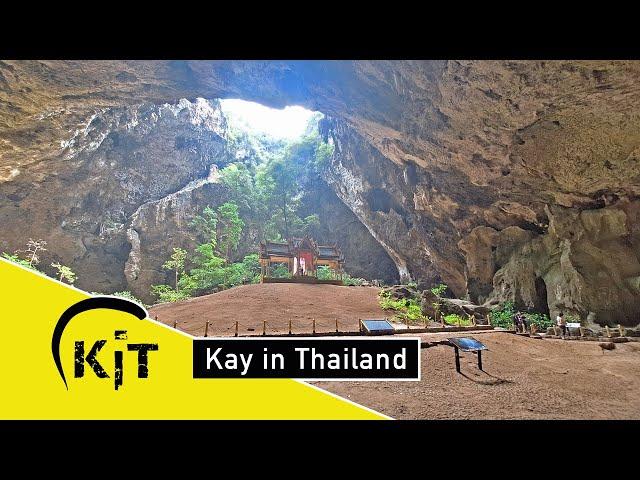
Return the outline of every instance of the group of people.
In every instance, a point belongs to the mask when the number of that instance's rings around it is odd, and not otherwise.
[[[513,315],[512,320],[516,331],[521,332],[519,331],[526,332],[529,328],[529,322],[525,315],[518,311]]]
[[[514,327],[518,332],[526,332],[530,327],[530,323],[524,314],[518,311],[513,315],[512,319]],[[562,333],[562,339],[566,336],[570,335],[569,329],[565,318],[563,312],[559,312],[556,318],[556,322],[557,326],[561,329]]]

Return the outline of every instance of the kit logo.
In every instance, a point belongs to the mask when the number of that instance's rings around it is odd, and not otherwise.
[[[102,296],[83,300],[69,307],[60,317],[54,329],[51,346],[53,358],[59,373],[68,390],[68,386],[60,355],[60,343],[64,330],[72,318],[83,312],[96,309],[107,309],[116,310],[128,313],[143,321],[147,316],[146,311],[138,304],[122,298]],[[94,341],[87,354],[85,340],[74,340],[74,378],[81,378],[85,376],[86,364],[98,378],[111,378],[97,358],[98,354],[107,343],[107,338]],[[147,378],[149,374],[149,351],[158,351],[158,343],[126,343],[126,350],[137,352],[138,367],[137,378]],[[117,348],[114,352],[114,368],[113,377],[115,391],[123,384],[124,365],[123,356],[124,350]],[[126,330],[115,330],[113,341],[119,346],[128,339]]]

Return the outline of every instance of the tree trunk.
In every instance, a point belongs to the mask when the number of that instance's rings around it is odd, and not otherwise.
[[[36,254],[38,249],[36,248],[33,253],[29,263],[30,266],[33,266],[33,262],[36,256]]]
[[[288,241],[289,237],[288,226],[286,206],[286,193],[287,192],[283,193],[283,213],[285,225],[285,237]]]

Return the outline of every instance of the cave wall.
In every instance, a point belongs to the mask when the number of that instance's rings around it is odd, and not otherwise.
[[[311,232],[317,242],[324,244],[337,244],[345,258],[345,271],[354,277],[360,277],[372,280],[377,279],[391,285],[399,282],[399,273],[396,265],[385,250],[353,212],[336,194],[333,190],[323,179],[317,178],[305,193],[299,210],[302,217],[314,214],[318,215],[320,225]]]
[[[567,239],[551,231],[551,225],[581,217],[582,212],[611,208],[626,211],[628,233],[602,243],[593,229],[585,227],[583,238],[599,250],[573,245],[566,255],[545,254],[555,266],[544,273],[539,269],[533,284],[538,292],[550,288],[545,278],[568,277],[571,263],[585,282],[566,279],[563,305],[570,300],[601,324],[615,318],[630,324],[639,321],[633,316],[638,294],[624,285],[635,285],[633,269],[620,273],[621,280],[605,280],[600,271],[584,267],[589,255],[601,264],[610,255],[634,266],[639,255],[628,211],[640,195],[640,130],[640,61],[459,61],[218,61],[0,62],[0,180],[6,184],[28,175],[41,180],[66,169],[60,153],[98,110],[147,102],[157,105],[184,97],[238,97],[274,106],[297,104],[325,113],[336,122],[329,130],[339,148],[331,164],[337,168],[326,179],[337,193],[347,204],[387,251],[405,278],[413,278],[427,284],[437,280],[446,281],[457,296],[491,300],[509,283],[511,290],[531,290],[530,278],[526,288],[514,288],[515,274],[505,274],[508,260],[498,262],[485,251],[495,241],[477,234],[479,226],[494,230],[503,243],[546,242],[565,249]],[[597,298],[599,288],[613,305],[625,305],[623,314],[585,303],[587,298]],[[529,254],[516,247],[511,254],[515,265]],[[494,261],[495,271],[482,265]]]
[[[48,172],[23,171],[19,177],[0,184],[0,222],[7,227],[0,234],[0,250],[8,252],[23,248],[29,238],[42,238],[48,242],[48,251],[43,253],[40,268],[47,271],[52,260],[72,266],[78,276],[77,286],[90,291],[111,292],[128,289],[131,280],[125,274],[125,265],[131,246],[127,233],[132,216],[145,204],[167,197],[182,189],[194,179],[208,176],[210,163],[223,163],[228,157],[225,138],[226,124],[217,107],[206,102],[183,102],[173,105],[146,105],[108,109],[91,116],[82,130],[77,131],[51,163],[58,166]]]
[[[189,222],[208,205],[217,206],[231,199],[230,193],[219,181],[218,169],[235,160],[251,162],[257,154],[247,145],[228,145],[228,126],[218,101],[198,99],[193,102],[183,100],[170,104],[105,108],[90,116],[81,130],[76,130],[50,164],[58,163],[57,170],[37,175],[29,170],[8,181],[0,183],[0,222],[11,227],[0,230],[0,251],[12,252],[23,248],[29,238],[46,239],[48,250],[42,253],[40,268],[51,273],[50,263],[56,261],[71,266],[78,276],[77,286],[86,290],[107,293],[128,290],[145,302],[152,303],[155,299],[149,290],[152,284],[173,283],[172,273],[162,268],[175,246],[191,250],[198,245]],[[308,215],[321,208],[321,229],[324,241],[338,243],[348,255],[348,267],[351,274],[393,281],[397,276],[395,266],[353,214],[325,184],[325,189],[309,192]],[[238,253],[239,257],[256,252],[259,239],[255,232],[245,229]],[[353,247],[355,239],[374,253],[370,255]],[[344,230],[334,231],[338,218],[347,225]]]

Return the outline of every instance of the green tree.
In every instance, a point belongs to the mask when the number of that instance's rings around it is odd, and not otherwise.
[[[272,187],[271,195],[274,200],[272,204],[276,211],[280,212],[282,221],[281,228],[281,232],[285,238],[290,238],[290,233],[289,228],[295,196],[297,192],[298,185],[296,176],[298,172],[293,163],[287,162],[285,158],[280,158],[268,164],[267,169],[267,173],[273,181],[268,184]]]
[[[329,163],[329,161],[332,156],[334,152],[334,145],[318,141],[314,154],[314,167],[317,172],[322,171]]]
[[[30,266],[35,266],[40,262],[38,254],[41,252],[48,250],[44,247],[47,245],[47,242],[41,239],[37,240],[30,239],[27,243],[27,247],[26,252]]]
[[[42,252],[47,250],[45,247],[48,243],[42,239],[34,240],[30,238],[27,243],[27,247],[24,251],[20,250],[16,250],[13,254],[3,252],[1,257],[24,267],[37,271],[40,271],[35,267],[40,263],[39,254]],[[23,258],[19,255],[21,252],[25,254]]]
[[[192,290],[189,288],[185,288],[185,282],[183,279],[185,276],[185,264],[187,256],[187,251],[181,248],[173,248],[173,253],[168,261],[165,262],[162,267],[167,270],[173,270],[175,277],[174,283],[175,288],[165,284],[151,286],[151,293],[157,296],[161,302],[173,302],[190,298]]]
[[[76,279],[76,274],[72,271],[70,267],[63,265],[59,263],[53,263],[50,265],[57,270],[58,280],[61,281],[66,280],[69,284],[73,284]]]
[[[175,288],[176,292],[179,292],[179,276],[184,273],[185,262],[187,255],[187,251],[181,248],[173,248],[173,253],[168,261],[164,263],[162,267],[167,270],[173,270],[175,273]]]
[[[217,242],[217,232],[218,216],[215,210],[213,210],[210,206],[206,206],[203,210],[202,215],[196,215],[191,223],[192,228],[194,228],[196,234],[205,239],[205,242],[211,243],[213,248],[216,248]]]
[[[210,289],[219,285],[225,281],[225,259],[217,255],[217,253],[212,243],[205,243],[198,246],[193,261],[195,267],[191,269],[188,276],[184,276],[183,286],[196,290],[204,291]]]
[[[220,252],[228,263],[231,261],[233,252],[237,249],[241,234],[244,227],[244,222],[239,216],[238,207],[235,203],[227,202],[218,207],[217,212],[217,244]]]
[[[244,226],[244,221],[240,218],[238,205],[232,202],[226,202],[214,210],[209,206],[205,207],[201,215],[195,216],[191,224],[199,237],[205,241],[205,244],[211,245],[212,252],[230,262],[234,252],[238,246]]]

